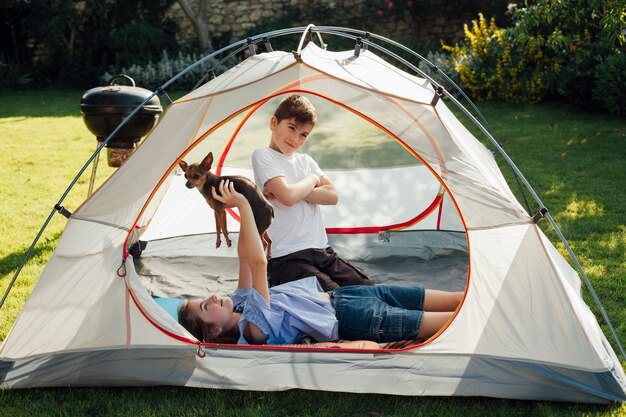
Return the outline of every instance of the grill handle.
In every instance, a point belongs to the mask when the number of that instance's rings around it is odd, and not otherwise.
[[[136,85],[134,79],[124,74],[119,74],[114,76],[108,81],[107,85],[111,86],[112,85],[119,85],[114,83],[114,80],[118,78],[123,78],[129,81],[132,85],[132,87],[135,87]]]

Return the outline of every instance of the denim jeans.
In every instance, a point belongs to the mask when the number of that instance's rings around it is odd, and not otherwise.
[[[345,286],[330,292],[332,305],[335,309],[339,325],[339,338],[353,340],[370,340],[376,342],[387,342],[411,339],[417,336],[423,317],[424,289],[420,286]]]

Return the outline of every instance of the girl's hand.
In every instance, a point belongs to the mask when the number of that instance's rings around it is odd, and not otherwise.
[[[264,188],[263,192],[263,196],[269,201],[269,200],[273,200],[277,198],[272,193],[267,190],[267,188]]]
[[[235,207],[239,208],[243,205],[248,204],[246,198],[241,194],[235,190],[233,181],[228,180],[222,180],[218,186],[220,195],[217,194],[215,187],[212,188],[211,191],[214,199],[223,203],[225,207]]]

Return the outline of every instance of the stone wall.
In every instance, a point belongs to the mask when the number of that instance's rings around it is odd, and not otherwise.
[[[210,36],[215,37],[221,37],[230,35],[230,41],[238,40],[261,19],[274,17],[287,5],[298,3],[294,0],[204,0],[209,2],[209,9],[208,24]],[[196,36],[192,25],[177,2],[171,8],[170,13],[181,29],[181,41],[192,41]],[[198,0],[188,0],[194,10]]]
[[[209,12],[208,22],[210,36],[221,38],[224,44],[242,39],[248,31],[252,30],[260,20],[278,17],[286,7],[308,7],[318,2],[338,10],[338,16],[362,5],[369,0],[210,0],[203,0],[209,2]],[[476,13],[452,11],[453,5],[449,5],[439,13],[430,13],[422,17],[415,18],[407,15],[402,19],[372,16],[364,16],[361,22],[367,22],[368,27],[351,27],[355,29],[362,29],[398,40],[412,39],[416,42],[438,44],[442,41],[449,43],[463,38],[463,25],[478,17]],[[195,39],[195,33],[191,24],[184,14],[177,1],[169,12],[182,29],[179,41],[193,43]],[[291,21],[289,27],[302,26],[312,23],[320,26],[329,25],[340,25],[336,22],[304,21]],[[194,8],[197,0],[189,0]],[[271,29],[282,29],[277,27]]]

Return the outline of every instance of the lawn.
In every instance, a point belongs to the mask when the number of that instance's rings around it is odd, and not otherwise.
[[[479,104],[482,110],[505,149],[533,186],[563,231],[597,292],[622,342],[626,342],[626,174],[626,122],[617,118],[573,110],[559,102],[539,105]],[[484,398],[408,397],[301,391],[273,392],[246,392],[166,387],[145,388],[67,388],[20,390],[0,390],[0,416],[77,415],[154,416],[158,415],[283,416],[430,416],[434,415],[497,416],[626,416],[626,404],[599,406],[579,404],[501,400]],[[69,184],[96,147],[96,141],[83,125],[79,112],[80,91],[31,91],[16,93],[3,91],[0,106],[0,135],[3,150],[0,156],[0,295],[4,293],[29,246]],[[43,235],[0,312],[0,341],[4,339],[57,242],[65,224],[63,216],[55,215]],[[86,198],[91,169],[90,165],[62,204],[72,211]],[[585,298],[617,351],[590,293],[585,289]],[[96,187],[113,172],[102,159],[99,166]],[[555,243],[556,236],[544,219],[540,224]],[[556,242],[557,248],[568,258],[563,245]],[[503,168],[505,175],[511,179],[511,170]]]

